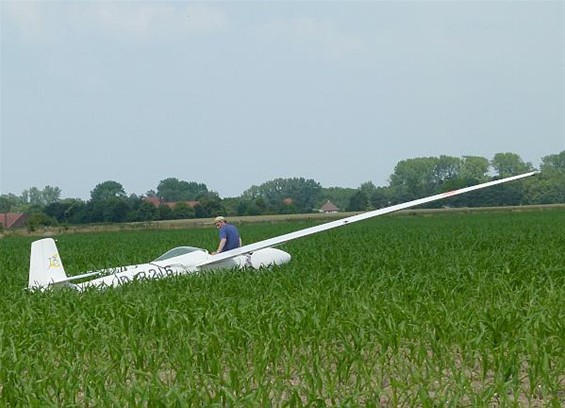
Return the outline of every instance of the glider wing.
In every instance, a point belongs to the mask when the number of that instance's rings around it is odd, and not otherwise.
[[[265,248],[276,246],[292,240],[353,223],[375,217],[395,212],[401,210],[438,200],[447,198],[492,186],[520,179],[534,175],[536,171],[483,183],[476,185],[442,193],[376,210],[370,211],[311,227],[278,236],[234,249],[214,255],[210,256],[209,259],[197,265],[199,267],[216,263],[231,258]]]

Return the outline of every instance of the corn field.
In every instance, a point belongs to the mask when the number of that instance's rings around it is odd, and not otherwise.
[[[118,288],[80,293],[68,289],[39,293],[26,292],[31,237],[0,238],[0,406],[21,407],[180,406],[301,406],[434,407],[560,407],[565,405],[565,210],[554,209],[542,211],[395,215],[370,220],[287,243],[282,248],[294,256],[289,264],[265,270],[228,270],[128,284]],[[176,245],[194,245],[212,250],[217,245],[217,232],[212,229],[136,231],[56,236],[66,272],[71,275],[102,268],[150,261]],[[240,225],[245,244],[313,225],[311,221]]]

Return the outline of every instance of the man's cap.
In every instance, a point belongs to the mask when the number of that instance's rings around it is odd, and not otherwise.
[[[217,216],[214,221],[215,223],[223,221],[225,221],[225,218],[222,216]]]

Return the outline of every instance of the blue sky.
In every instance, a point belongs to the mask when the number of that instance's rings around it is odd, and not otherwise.
[[[397,162],[414,157],[479,155],[491,159],[497,152],[513,152],[537,166],[542,157],[565,150],[565,1],[437,1],[185,2],[81,1],[19,2],[1,1],[0,194],[18,194],[31,187],[58,186],[64,197],[88,198],[95,185],[110,179],[121,183],[128,194],[142,194],[157,187],[160,180],[170,177],[203,183],[223,197],[236,196],[248,188],[279,177],[312,178],[325,187],[357,187],[366,181],[385,186]]]

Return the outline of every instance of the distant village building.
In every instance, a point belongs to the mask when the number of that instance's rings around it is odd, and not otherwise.
[[[335,213],[339,212],[339,210],[332,202],[328,200],[320,209],[319,212],[326,213]]]
[[[0,213],[0,224],[3,228],[7,229],[24,227],[29,216],[27,214],[19,213],[12,213]]]
[[[188,206],[192,208],[196,207],[199,203],[199,201],[193,200],[188,201],[170,202],[165,202],[158,197],[154,196],[150,196],[152,197],[144,197],[143,200],[152,204],[156,207],[158,207],[161,205],[165,205],[172,209],[174,209],[178,203],[184,203],[188,205]]]

